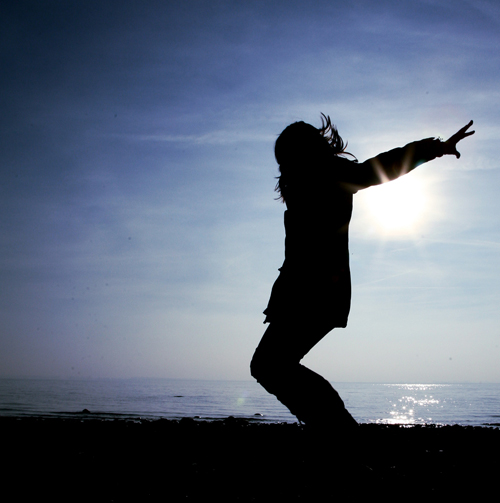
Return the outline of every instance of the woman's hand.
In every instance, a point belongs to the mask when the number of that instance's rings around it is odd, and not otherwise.
[[[471,135],[475,133],[475,131],[466,132],[468,128],[470,128],[473,123],[472,119],[467,125],[462,128],[456,133],[444,142],[444,154],[455,155],[457,159],[460,158],[460,154],[456,148],[457,143],[466,137]]]

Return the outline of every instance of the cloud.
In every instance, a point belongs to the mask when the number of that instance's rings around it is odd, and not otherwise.
[[[125,135],[114,135],[117,137],[134,141],[156,142],[175,143],[197,145],[217,145],[238,144],[246,142],[259,142],[272,143],[276,137],[266,134],[256,132],[220,130],[215,130],[208,133],[196,135],[168,134],[147,134]]]

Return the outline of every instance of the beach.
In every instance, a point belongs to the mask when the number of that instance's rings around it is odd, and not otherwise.
[[[430,426],[413,426],[360,424],[361,448],[351,455],[311,436],[304,427],[294,423],[268,424],[232,418],[218,421],[174,420],[95,420],[89,416],[69,419],[0,417],[3,442],[2,457],[8,464],[4,472],[5,488],[12,487],[19,501],[47,498],[53,501],[208,501],[212,498],[217,501],[297,501],[341,499],[355,501],[379,495],[387,499],[427,499],[452,501],[456,498],[472,497],[476,500],[496,489],[499,467],[500,430],[496,427]]]

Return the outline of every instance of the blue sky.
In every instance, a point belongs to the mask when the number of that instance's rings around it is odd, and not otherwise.
[[[275,200],[273,142],[287,124],[301,119],[319,126],[321,112],[329,114],[358,160],[427,136],[448,137],[473,118],[476,134],[459,145],[461,160],[448,157],[424,165],[406,177],[419,191],[422,208],[413,221],[393,230],[377,218],[376,187],[356,194],[351,233],[351,257],[354,294],[349,326],[332,332],[305,358],[305,363],[332,381],[430,382],[475,381],[500,382],[499,190],[500,7],[495,1],[336,1],[30,2],[21,0],[0,6],[1,102],[0,231],[0,376],[121,377],[142,376],[217,379],[250,379],[248,363],[264,329],[262,313],[283,258],[283,206]],[[389,195],[381,197],[403,215],[406,196],[397,204]]]

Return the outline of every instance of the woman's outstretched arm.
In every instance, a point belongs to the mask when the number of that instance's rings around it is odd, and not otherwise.
[[[457,143],[468,136],[472,135],[476,131],[467,131],[474,122],[470,122],[445,141],[433,138],[428,138],[407,144],[406,146],[388,151],[359,164],[350,162],[342,163],[339,167],[339,181],[352,185],[355,190],[361,189],[393,180],[411,171],[421,164],[444,155],[454,155],[459,159],[460,153],[456,150]]]

